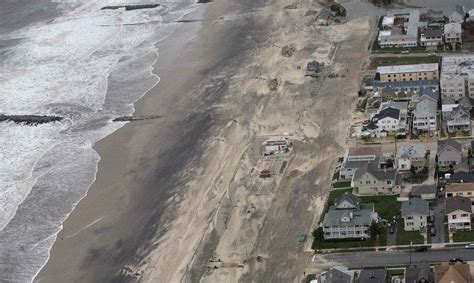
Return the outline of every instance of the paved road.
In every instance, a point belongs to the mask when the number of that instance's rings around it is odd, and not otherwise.
[[[432,243],[444,243],[446,239],[445,239],[443,222],[444,222],[445,211],[444,204],[444,200],[442,199],[443,200],[439,200],[433,208],[434,219],[434,223],[433,223],[436,229],[436,236],[432,236]]]
[[[326,265],[334,266],[334,264],[340,264],[353,268],[383,266],[404,265],[408,265],[410,261],[410,252],[408,251],[394,251],[372,252],[349,252],[334,254],[321,254],[311,257],[311,265],[323,267]],[[418,263],[422,261],[425,261],[429,263],[437,263],[449,261],[450,258],[456,257],[460,257],[465,260],[470,261],[474,261],[474,249],[454,248],[450,249],[436,249],[421,253],[412,252],[412,263]]]

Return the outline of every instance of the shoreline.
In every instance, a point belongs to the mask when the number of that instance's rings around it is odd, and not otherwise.
[[[49,282],[61,279],[70,280],[83,278],[81,275],[81,265],[80,260],[76,260],[72,268],[64,263],[64,257],[70,256],[70,250],[78,250],[76,244],[72,244],[64,243],[70,238],[81,237],[83,233],[98,226],[104,217],[109,217],[108,213],[104,212],[96,214],[89,212],[91,208],[100,204],[104,197],[102,188],[103,183],[97,184],[98,180],[108,179],[102,175],[110,173],[103,173],[114,161],[108,161],[109,157],[114,160],[114,155],[120,154],[120,150],[111,149],[113,144],[119,144],[124,139],[131,139],[130,131],[134,131],[138,127],[147,127],[154,122],[148,121],[133,121],[128,123],[116,131],[94,144],[93,148],[100,157],[100,161],[98,162],[94,181],[83,198],[82,197],[63,223],[61,231],[56,235],[56,239],[54,244],[49,251],[49,256],[47,261],[37,273],[34,279],[35,282]],[[189,29],[186,33],[195,36],[199,33],[199,23],[195,23],[192,28],[184,27],[178,27],[169,37],[158,43],[157,51],[158,55],[150,71],[152,75],[158,77],[158,82],[152,87],[139,99],[134,104],[135,111],[133,115],[146,115],[150,109],[147,109],[148,105],[146,100],[151,99],[149,96],[159,96],[156,92],[161,92],[154,89],[161,87],[161,82],[160,70],[165,69],[172,64],[161,63],[162,45],[166,45],[168,41],[176,41],[172,38],[183,29]],[[201,13],[205,9],[204,5],[185,15],[181,19]],[[119,275],[121,268],[110,274],[104,274],[108,278],[112,278]],[[78,255],[82,255],[82,260],[88,260],[83,249]],[[173,56],[169,56],[168,61],[173,61],[172,58],[181,56],[178,52]],[[93,215],[102,216],[97,219]],[[183,41],[181,48],[186,45]],[[92,245],[87,248],[85,249],[90,249]],[[77,270],[73,270],[75,266]],[[101,273],[97,271],[97,275]],[[189,77],[193,76],[188,74]]]

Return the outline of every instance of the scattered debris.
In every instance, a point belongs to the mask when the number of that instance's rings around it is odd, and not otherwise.
[[[9,121],[11,121],[18,124],[35,125],[53,122],[60,121],[64,118],[63,117],[55,116],[50,116],[42,115],[44,116],[36,115],[6,115],[0,114],[0,122]]]
[[[339,75],[335,73],[331,73],[327,76],[330,78],[335,78],[339,77]]]
[[[277,90],[279,86],[279,82],[278,79],[275,78],[275,79],[268,80],[268,87],[270,91],[275,91]]]
[[[304,15],[305,17],[315,15],[319,12],[315,10],[307,10]]]
[[[271,173],[269,169],[264,169],[259,173],[259,177],[262,178],[267,178],[271,177]]]
[[[298,8],[298,4],[296,3],[292,4],[291,4],[284,7],[284,9],[297,9]]]
[[[282,56],[287,57],[291,57],[296,51],[296,46],[294,44],[284,45],[281,52]]]
[[[198,4],[207,3],[214,2],[211,0],[198,0],[197,2]]]
[[[120,122],[137,121],[143,120],[158,119],[163,117],[159,115],[158,115],[145,115],[141,116],[125,116],[119,117],[114,119],[113,122]]]
[[[109,6],[105,6],[100,9],[103,10],[113,10],[123,8],[127,11],[142,9],[151,9],[160,6],[159,4],[140,4],[138,5],[123,5]]]
[[[320,63],[317,61],[315,60],[307,63],[306,74],[308,76],[316,76],[320,69]]]

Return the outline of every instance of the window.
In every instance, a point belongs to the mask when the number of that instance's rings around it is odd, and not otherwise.
[[[453,220],[457,218],[457,216],[456,215],[452,215],[452,218]]]
[[[468,217],[468,214],[461,214],[461,217]]]
[[[406,219],[409,220],[413,220],[413,217],[411,216],[407,216]]]

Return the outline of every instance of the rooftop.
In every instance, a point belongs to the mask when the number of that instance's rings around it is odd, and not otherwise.
[[[462,27],[460,23],[449,23],[444,26],[444,33],[462,33]]]
[[[455,196],[453,197],[449,197],[445,199],[446,214],[451,213],[457,210],[460,210],[472,213],[471,203],[470,199],[459,196]]]
[[[457,263],[453,264],[443,263],[443,264],[435,266],[434,270],[435,278],[435,282],[446,283],[444,282],[467,283],[471,281],[470,268],[468,264],[464,263]]]
[[[474,182],[474,173],[467,172],[463,171],[460,171],[455,173],[450,176],[450,182],[453,183],[469,183]]]
[[[404,73],[426,72],[437,71],[438,71],[438,63],[432,63],[428,64],[419,64],[405,65],[383,66],[378,67],[376,72],[382,74]]]
[[[457,56],[443,56],[442,58],[441,79],[446,79],[448,80],[453,77],[461,75],[470,76],[474,75],[474,55],[459,55]]]
[[[412,198],[407,201],[403,201],[402,204],[402,217],[404,217],[414,215],[429,215],[429,203],[426,201],[422,199],[418,198]]]
[[[445,140],[438,140],[438,153],[448,147],[451,147],[455,149],[460,152],[462,152],[462,145],[453,139],[449,138]]]
[[[366,163],[358,169],[357,170],[354,175],[354,180],[357,180],[367,173],[371,175],[378,180],[394,180],[396,176],[396,170],[390,169],[388,170],[384,169],[380,169],[376,167],[372,164],[370,163]]]
[[[446,192],[458,192],[473,191],[474,189],[474,183],[458,183],[454,184],[451,184],[446,186]]]
[[[385,268],[381,267],[382,268],[364,268],[361,272],[359,276],[359,280],[360,282],[369,283],[383,283],[387,282],[387,271]]]
[[[417,186],[413,186],[411,191],[411,195],[414,196],[419,196],[423,194],[434,194],[437,192],[437,188],[436,185],[419,185]]]
[[[402,144],[399,148],[397,152],[397,157],[400,158],[424,158],[426,154],[426,149],[425,145],[421,144]]]
[[[349,148],[348,152],[348,156],[356,156],[375,155],[380,155],[382,150],[383,149],[379,146],[375,147],[353,147]]]

